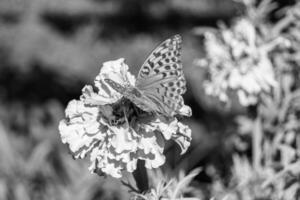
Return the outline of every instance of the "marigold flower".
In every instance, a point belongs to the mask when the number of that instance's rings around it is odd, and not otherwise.
[[[122,171],[132,172],[136,169],[138,159],[145,161],[145,167],[150,169],[159,167],[165,163],[165,157],[163,153],[166,140],[173,140],[179,144],[183,154],[190,145],[191,137],[191,131],[189,127],[179,122],[175,117],[165,116],[154,113],[146,112],[140,109],[127,99],[108,85],[104,80],[108,78],[121,85],[128,84],[135,85],[135,77],[128,72],[128,67],[122,58],[114,61],[105,62],[99,74],[95,80],[95,89],[89,85],[85,86],[82,90],[82,94],[79,100],[74,100],[70,101],[65,111],[66,118],[60,122],[59,127],[62,142],[68,144],[71,151],[75,158],[83,158],[89,155],[91,163],[89,170],[100,175],[107,174],[117,178],[122,177]]]

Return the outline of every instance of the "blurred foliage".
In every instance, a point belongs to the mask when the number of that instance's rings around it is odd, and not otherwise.
[[[43,105],[27,107],[15,104],[10,108],[1,105],[1,115],[11,120],[2,121],[0,128],[1,133],[0,158],[1,179],[0,190],[1,199],[120,199],[121,195],[126,197],[126,191],[120,189],[120,183],[110,179],[107,181],[91,175],[88,171],[82,169],[86,167],[83,163],[75,163],[70,157],[67,151],[62,147],[57,131],[57,125],[58,121],[63,115],[61,105],[56,101],[50,101]],[[26,123],[21,121],[26,119]]]
[[[179,157],[179,148],[169,143],[166,151],[168,164],[162,168],[162,173],[170,174],[174,176],[182,170],[189,171],[199,166],[204,167],[193,184],[195,189],[186,191],[204,199],[213,196],[223,198],[225,194],[234,193],[237,189],[236,185],[246,178],[257,177],[248,158],[251,154],[251,135],[249,131],[253,126],[253,107],[243,108],[235,99],[231,108],[226,107],[215,99],[205,95],[202,86],[205,75],[201,69],[195,67],[194,60],[203,56],[203,48],[201,39],[193,34],[194,27],[205,26],[209,29],[217,26],[219,19],[229,25],[233,16],[245,14],[251,16],[243,4],[227,0],[153,0],[149,1],[133,0],[1,0],[0,5],[0,135],[0,199],[84,199],[88,200],[105,199],[129,199],[127,191],[117,180],[95,176],[89,173],[85,162],[74,162],[70,157],[65,147],[61,144],[57,128],[59,120],[63,118],[64,107],[69,100],[79,97],[81,89],[86,83],[90,83],[98,72],[102,62],[122,57],[126,58],[131,71],[136,74],[147,55],[158,43],[175,34],[181,34],[183,38],[183,64],[188,83],[188,89],[185,102],[192,106],[193,118],[185,121],[193,130],[192,146],[184,156]],[[291,83],[284,86],[284,98],[280,96],[278,101],[272,101],[272,107],[265,107],[265,113],[273,113],[264,117],[264,130],[268,135],[269,142],[264,143],[265,148],[278,148],[287,160],[278,159],[273,164],[279,164],[279,175],[286,175],[285,171],[290,172],[290,159],[294,154],[298,133],[298,104],[296,90],[299,86],[299,30],[297,21],[288,21],[289,27],[284,21],[299,15],[297,10],[291,12],[285,17],[284,9],[277,12],[266,5],[265,10],[254,10],[257,24],[262,24],[261,30],[266,37],[275,37],[279,34],[293,41],[290,51],[275,51],[273,56],[277,66],[287,66],[287,68],[278,68],[278,74],[284,74],[282,83]],[[274,181],[260,177],[258,181],[248,182],[243,187],[251,188],[258,193],[262,191],[257,184],[263,182],[267,187]],[[269,28],[273,26],[272,21],[278,21],[279,27],[273,35],[268,35]],[[174,180],[170,192],[182,180],[186,180],[182,176]],[[235,121],[237,114],[247,114],[251,117],[239,118]],[[233,152],[243,153],[244,157],[232,156]],[[295,1],[278,1],[283,6]],[[166,178],[161,183],[162,188],[170,179]],[[282,115],[277,115],[278,107],[282,108]],[[279,177],[276,170],[269,176]],[[287,178],[294,184],[292,176]],[[248,191],[248,195],[255,194]]]
[[[246,200],[270,199],[287,200],[295,200],[300,198],[300,187],[299,180],[300,174],[299,147],[299,125],[300,121],[299,114],[299,40],[300,29],[299,22],[300,6],[299,2],[279,10],[277,4],[269,0],[260,1],[252,0],[239,0],[246,6],[245,14],[236,19],[228,28],[222,25],[217,29],[208,31],[205,36],[215,36],[205,38],[207,55],[196,63],[203,68],[207,66],[215,67],[216,72],[207,67],[208,73],[213,76],[209,80],[213,86],[220,83],[221,90],[214,90],[218,95],[231,93],[233,98],[239,98],[238,102],[248,108],[246,112],[236,117],[237,127],[234,135],[236,150],[233,156],[230,177],[226,182],[213,167],[210,173],[214,178],[211,194],[217,199]],[[226,53],[220,54],[221,48],[229,48],[234,47],[229,53],[229,58]],[[273,78],[273,84],[272,89],[268,88],[268,83],[264,80]],[[220,44],[214,39],[218,37],[226,43]],[[231,103],[231,99],[219,98],[226,103]],[[249,23],[242,25],[243,29],[238,28],[246,19]],[[260,66],[261,60],[269,59],[269,61]],[[249,101],[245,103],[245,99],[254,97],[254,101]],[[245,92],[244,99],[240,97],[240,92]],[[203,34],[202,30],[198,28],[198,33]],[[263,70],[265,66],[269,67],[267,71]],[[222,61],[214,63],[218,58]],[[210,48],[214,45],[220,48]],[[209,91],[207,95],[215,94]],[[211,56],[216,59],[208,60]],[[230,42],[226,44],[228,37]],[[250,60],[251,66],[247,65]],[[266,53],[260,55],[261,51]]]
[[[183,38],[183,61],[188,80],[193,73],[193,61],[202,50],[194,43],[200,43],[189,31],[196,25],[205,25],[214,26],[218,19],[229,20],[236,11],[231,1],[209,0],[191,0],[184,2],[176,0],[150,1],[128,0],[55,0],[51,1],[43,0],[0,0],[0,100],[1,104],[0,113],[0,149],[0,199],[92,199],[129,199],[128,193],[125,188],[117,181],[110,178],[100,178],[89,173],[84,162],[80,163],[72,161],[66,149],[61,143],[57,128],[59,120],[63,118],[64,107],[69,100],[79,97],[81,89],[86,83],[90,83],[98,72],[102,62],[122,57],[126,58],[132,72],[136,74],[147,55],[157,44],[174,34],[181,34]],[[169,165],[163,170],[176,174],[180,169],[191,170],[200,164],[209,154],[217,144],[213,139],[218,135],[210,136],[201,121],[203,117],[201,111],[197,114],[200,121],[195,118],[187,122],[194,129],[193,145],[188,156],[179,158],[179,149],[170,143],[166,151]],[[195,101],[191,92],[186,95],[187,100],[193,104],[194,109],[202,109],[200,104]]]

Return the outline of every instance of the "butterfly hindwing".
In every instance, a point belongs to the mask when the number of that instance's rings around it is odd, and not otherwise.
[[[145,95],[151,99],[156,101],[160,108],[159,110],[164,110],[163,114],[164,113],[167,113],[171,115],[178,114],[177,112],[183,105],[183,100],[182,95],[185,91],[185,80],[183,79],[177,79],[179,80],[162,83],[161,83],[156,87],[150,88],[143,91]]]

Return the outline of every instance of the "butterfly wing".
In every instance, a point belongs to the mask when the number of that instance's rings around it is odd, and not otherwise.
[[[152,110],[171,116],[177,114],[190,115],[190,113],[183,113],[179,110],[184,106],[183,101],[182,95],[186,90],[186,82],[183,74],[181,58],[181,36],[176,35],[161,43],[159,46],[154,49],[146,60],[143,64],[140,70],[137,78],[136,87],[141,91],[142,91],[145,97],[144,101],[152,101],[153,106]]]

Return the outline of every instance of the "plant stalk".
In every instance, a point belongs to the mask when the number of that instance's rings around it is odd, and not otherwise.
[[[263,135],[262,128],[261,119],[258,114],[255,119],[254,124],[252,140],[252,144],[253,162],[253,166],[256,171],[259,171],[261,168],[262,149],[262,133]]]
[[[142,193],[146,192],[149,188],[148,177],[147,172],[145,166],[145,161],[143,160],[138,160],[137,164],[137,168],[133,173],[134,178],[136,182],[136,184],[140,192],[141,193]]]

